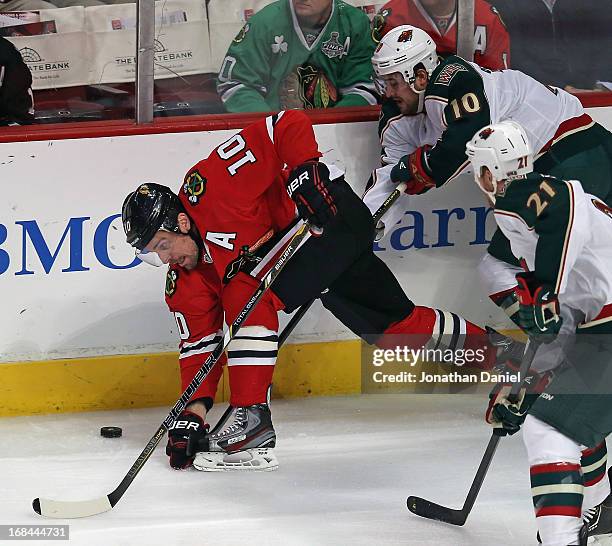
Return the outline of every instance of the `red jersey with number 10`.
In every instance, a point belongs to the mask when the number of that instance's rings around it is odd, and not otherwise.
[[[250,246],[269,234],[284,229],[296,216],[296,207],[286,192],[285,183],[287,171],[308,160],[320,157],[311,122],[302,111],[292,110],[270,116],[247,127],[217,147],[211,154],[188,171],[179,195],[189,215],[195,223],[209,250],[219,277],[223,278],[228,264],[237,257],[241,248],[246,245]]]

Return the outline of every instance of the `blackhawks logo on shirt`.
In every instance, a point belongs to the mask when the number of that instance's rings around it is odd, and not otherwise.
[[[383,31],[385,27],[387,18],[391,15],[391,9],[384,9],[374,16],[371,23],[371,32],[373,41],[376,43],[380,42],[383,36]]]
[[[206,188],[206,178],[201,176],[199,172],[196,170],[187,174],[183,186],[183,191],[188,197],[189,202],[193,205],[197,205],[201,197],[205,194]]]
[[[249,23],[246,23],[239,32],[234,39],[234,43],[239,43],[243,41],[247,33],[250,29],[250,27]]]
[[[177,286],[178,277],[179,275],[177,270],[173,269],[169,269],[166,278],[165,291],[166,297],[171,297],[176,292]]]
[[[336,87],[322,70],[313,65],[308,64],[297,68],[300,85],[299,90],[300,99],[304,102],[304,109],[323,108],[333,107],[338,100],[338,93]]]

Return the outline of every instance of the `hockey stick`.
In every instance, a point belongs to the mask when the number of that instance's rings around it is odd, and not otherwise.
[[[94,515],[110,510],[118,502],[151,455],[165,433],[188,403],[192,395],[202,383],[259,300],[293,254],[310,236],[310,225],[304,224],[294,235],[276,264],[264,276],[258,288],[231,326],[226,331],[222,340],[211,353],[161,425],[156,431],[117,488],[107,495],[97,499],[81,501],[59,501],[37,498],[33,500],[32,505],[35,512],[46,517],[69,519]],[[279,337],[279,346],[285,341],[314,300],[301,306]],[[397,199],[406,185],[401,183],[389,196],[372,217],[376,223]]]
[[[318,298],[315,298],[299,307],[281,333],[278,340],[278,347],[282,346],[302,318],[316,300]],[[406,183],[400,183],[397,187],[385,200],[372,216],[372,218],[375,226],[378,222],[395,202],[400,196],[406,187]]]
[[[316,299],[312,299],[299,307],[283,330],[279,336],[278,341],[278,347],[280,348],[312,305]]]
[[[501,437],[501,429],[494,429],[463,506],[461,509],[452,509],[415,496],[409,496],[407,500],[408,509],[413,513],[425,518],[437,520],[454,525],[460,526],[464,525],[472,509],[485,478]],[[514,404],[518,399],[518,394],[524,381],[520,379],[525,377],[530,368],[540,343],[532,340],[529,344],[522,361],[519,373],[519,380],[514,383],[508,396],[508,401]]]
[[[112,509],[121,498],[149,458],[164,435],[177,418],[188,403],[191,397],[204,380],[252,311],[286,264],[299,248],[311,235],[309,223],[304,223],[292,237],[279,259],[263,277],[258,287],[234,321],[225,332],[223,338],[210,354],[160,426],[152,437],[118,486],[108,495],[96,499],[80,501],[58,501],[47,499],[37,498],[33,500],[32,505],[35,512],[46,517],[68,519],[96,515]]]

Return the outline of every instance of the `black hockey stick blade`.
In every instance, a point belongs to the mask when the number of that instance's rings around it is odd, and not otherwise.
[[[422,517],[440,521],[454,525],[461,526],[465,523],[468,515],[463,509],[454,509],[446,507],[416,496],[409,496],[407,500],[408,509],[413,513]]]
[[[463,506],[461,509],[452,509],[415,496],[408,497],[407,502],[408,509],[413,513],[419,516],[440,521],[454,525],[460,526],[464,525],[471,511],[485,478],[501,437],[496,429],[492,434]]]

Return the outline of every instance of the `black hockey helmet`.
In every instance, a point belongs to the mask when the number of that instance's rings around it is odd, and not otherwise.
[[[138,250],[143,250],[153,237],[157,231],[161,229],[172,232],[178,232],[178,214],[185,211],[177,195],[168,187],[154,183],[146,183],[141,185],[126,197],[122,209],[122,220],[127,242]]]

